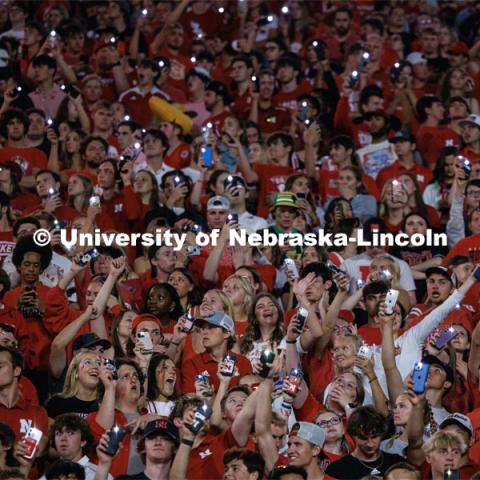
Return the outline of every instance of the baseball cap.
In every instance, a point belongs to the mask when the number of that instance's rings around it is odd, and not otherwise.
[[[421,63],[427,63],[427,60],[423,53],[419,52],[412,52],[407,56],[406,61],[414,65]]]
[[[186,76],[186,81],[188,81],[189,77],[193,75],[197,76],[204,84],[208,84],[209,83],[211,79],[210,74],[205,68],[197,66],[189,70]]]
[[[461,426],[468,431],[470,435],[473,435],[473,429],[472,424],[469,418],[465,415],[456,412],[447,416],[440,425],[440,428],[453,424],[457,424]]]
[[[297,422],[293,427],[290,435],[295,435],[315,445],[322,447],[324,443],[325,438],[325,434],[323,429],[317,425],[307,422]]]
[[[88,332],[90,333],[83,334],[76,338],[72,345],[73,352],[77,351],[83,348],[88,348],[93,347],[98,345],[102,346],[105,350],[110,348],[111,344],[108,340],[100,338],[98,335],[92,332]]]
[[[402,130],[395,132],[394,136],[389,139],[389,142],[394,144],[395,143],[399,141],[407,141],[411,143],[415,143],[416,141],[415,137],[414,136],[410,131],[406,130]]]
[[[282,192],[280,193],[276,193],[274,199],[273,204],[273,208],[280,206],[284,206],[296,208],[299,208],[297,204],[297,199],[296,195],[292,192]]]
[[[447,52],[447,53],[456,54],[463,54],[468,55],[469,51],[469,49],[467,45],[463,42],[456,42],[454,43],[448,47]]]
[[[209,199],[207,205],[207,210],[229,210],[230,208],[230,204],[229,200],[225,197],[217,195]]]
[[[163,328],[161,323],[159,319],[155,316],[151,314],[140,314],[133,319],[131,326],[131,330],[134,331],[141,322],[146,321],[150,321],[155,323],[159,326],[161,331],[163,332]]]
[[[178,434],[178,430],[173,423],[168,417],[161,417],[153,421],[148,422],[143,430],[142,434],[142,438],[145,439],[155,434],[161,434],[169,439],[173,441],[177,444],[179,443]]]
[[[426,356],[422,358],[422,362],[429,365],[436,365],[443,369],[445,371],[447,380],[451,382],[453,382],[454,377],[453,372],[450,366],[449,365],[444,363],[434,355],[426,355]]]
[[[229,316],[223,312],[219,311],[215,311],[210,313],[205,317],[196,319],[194,323],[201,323],[205,322],[215,326],[220,327],[228,331],[233,334],[235,333],[235,327],[233,319]]]
[[[437,267],[432,267],[427,269],[425,273],[427,278],[432,275],[434,274],[438,274],[442,276],[447,279],[453,284],[453,283],[449,270],[445,267],[439,266],[435,266]]]
[[[461,126],[465,124],[472,124],[477,127],[480,128],[480,115],[472,114],[471,114],[465,119],[460,121],[459,124]]]

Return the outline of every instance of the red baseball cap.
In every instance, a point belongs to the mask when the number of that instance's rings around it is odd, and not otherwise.
[[[132,331],[134,331],[140,323],[146,321],[150,321],[156,323],[159,327],[162,333],[163,333],[163,327],[159,319],[153,315],[151,314],[141,314],[134,318],[134,319],[132,323]]]

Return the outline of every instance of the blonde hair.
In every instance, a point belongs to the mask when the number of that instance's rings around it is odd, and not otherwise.
[[[233,320],[235,320],[234,318],[233,307],[231,302],[229,298],[222,290],[218,289],[211,289],[206,292],[206,293],[210,292],[214,292],[218,294],[221,300],[222,304],[223,312],[230,316]]]
[[[392,256],[388,254],[382,254],[375,256],[372,260],[371,265],[376,262],[383,260],[388,262],[388,268],[392,276],[392,288],[396,288],[396,289],[400,288],[400,268],[398,264]]]
[[[233,274],[227,277],[223,283],[223,286],[229,280],[233,278],[239,281],[243,289],[245,296],[244,303],[243,301],[244,311],[248,314],[251,309],[255,295],[253,288],[249,280],[246,278],[236,274]]]
[[[461,450],[462,455],[467,451],[467,447],[462,438],[458,434],[451,432],[447,432],[440,430],[433,435],[422,447],[425,454],[428,454],[432,452],[437,449],[449,448],[457,448]]]
[[[78,374],[80,363],[86,358],[92,355],[99,359],[99,355],[93,351],[86,351],[84,352],[80,352],[75,355],[70,363],[70,364],[66,373],[65,381],[63,389],[59,396],[63,398],[67,398],[75,396],[78,392]]]

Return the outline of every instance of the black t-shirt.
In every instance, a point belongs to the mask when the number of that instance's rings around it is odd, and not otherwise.
[[[399,462],[403,462],[404,458],[398,455],[382,452],[383,458],[372,462],[361,462],[350,454],[332,463],[327,467],[326,474],[336,479],[343,480],[356,480],[368,475],[374,475],[383,476],[389,467]]]
[[[85,417],[89,414],[98,410],[98,404],[97,400],[88,401],[84,401],[74,397],[63,398],[55,394],[47,403],[46,408],[49,417],[53,419],[62,414],[67,413],[74,413],[83,417]]]

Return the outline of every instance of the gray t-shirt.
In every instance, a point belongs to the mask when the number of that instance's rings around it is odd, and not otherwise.
[[[137,452],[137,441],[136,437],[132,434],[130,442],[130,446],[127,475],[134,475],[143,472],[145,468],[145,466],[142,462],[140,457]],[[125,413],[125,417],[129,423],[139,417],[139,413]]]

